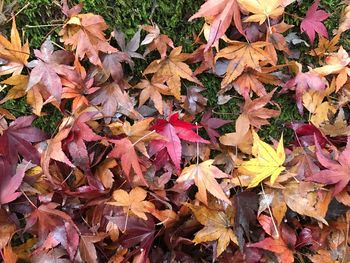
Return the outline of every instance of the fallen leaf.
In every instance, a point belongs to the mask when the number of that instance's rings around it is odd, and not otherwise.
[[[27,63],[30,53],[28,41],[22,46],[20,36],[17,29],[16,24],[15,15],[12,20],[11,36],[10,41],[0,34],[0,59],[6,61],[4,64],[0,63],[0,76],[11,74],[16,75],[20,75],[24,67]]]
[[[212,45],[223,36],[231,24],[232,20],[233,20],[236,27],[239,32],[243,35],[245,35],[243,29],[241,20],[241,16],[237,0],[209,0],[201,6],[199,11],[190,17],[189,21],[201,17],[214,17],[214,18],[210,26],[210,31],[209,35],[208,42],[205,48],[205,52],[209,50]]]
[[[207,198],[207,191],[217,198],[224,201],[229,204],[232,202],[229,200],[221,187],[215,179],[228,178],[229,176],[213,165],[214,160],[209,159],[199,164],[195,164],[190,166],[183,169],[181,174],[176,181],[181,183],[182,182],[193,181],[198,188],[197,198],[205,204],[208,205]]]
[[[306,179],[307,180],[325,184],[330,185],[328,184],[335,185],[335,189],[332,196],[334,196],[341,192],[347,186],[350,181],[350,175],[348,171],[350,164],[349,154],[350,150],[350,137],[348,137],[347,144],[346,148],[340,153],[336,160],[331,159],[326,157],[322,152],[321,147],[316,140],[316,155],[318,160],[322,166],[326,168]]]
[[[87,14],[77,14],[70,17],[68,19],[59,33],[65,45],[72,50],[76,50],[76,56],[82,60],[85,56],[89,59],[92,64],[102,66],[102,64],[98,52],[110,53],[115,52],[118,50],[111,46],[105,39],[103,31],[109,28],[101,16],[90,13]]]
[[[310,182],[302,182],[298,183],[294,181],[292,181],[287,184],[283,190],[284,199],[288,207],[299,214],[312,217],[327,225],[328,225],[327,221],[324,218],[326,214],[329,204],[331,200],[332,193],[328,191],[320,189],[319,186]]]
[[[239,173],[254,176],[248,187],[255,187],[266,178],[270,177],[270,183],[273,184],[277,178],[280,173],[286,169],[283,165],[285,159],[285,155],[282,135],[276,151],[268,144],[260,140],[259,136],[253,131],[253,145],[252,154],[256,157],[242,163],[238,168]]]
[[[221,88],[225,88],[229,84],[236,79],[242,74],[246,67],[261,71],[259,61],[269,61],[269,55],[261,48],[266,47],[267,43],[262,41],[253,43],[249,43],[236,41],[230,41],[229,46],[221,50],[216,54],[215,60],[218,60],[220,58],[225,58],[230,61],[228,65],[226,74],[221,84]]]
[[[240,7],[245,11],[253,13],[254,14],[249,16],[242,21],[246,22],[259,22],[260,25],[270,18],[274,19],[277,18],[283,14],[284,10],[281,0],[237,0],[239,4]]]
[[[145,213],[147,213],[154,207],[153,203],[149,202],[150,201],[145,201],[146,195],[147,197],[147,192],[143,189],[139,187],[135,187],[137,188],[133,188],[129,193],[121,189],[113,191],[113,197],[114,201],[108,202],[108,204],[116,206],[122,206],[124,210],[125,214],[129,214],[130,212],[140,218],[147,221],[147,217]]]
[[[306,14],[300,25],[301,32],[305,32],[308,36],[312,45],[313,45],[316,32],[320,36],[322,36],[328,38],[328,34],[327,30],[323,24],[324,23],[321,22],[325,20],[331,15],[323,10],[317,10],[320,0],[315,0],[315,2],[311,5]]]
[[[190,208],[198,221],[205,227],[196,233],[193,241],[197,244],[199,243],[213,241],[217,240],[216,254],[218,258],[225,250],[231,241],[237,244],[237,239],[231,227],[233,223],[233,218],[229,214],[222,211],[213,210],[208,208],[204,206],[196,206],[189,204],[186,205]]]
[[[164,77],[167,77],[166,82],[169,88],[171,93],[176,99],[180,99],[181,91],[181,78],[195,83],[203,87],[203,85],[195,76],[194,78],[192,71],[188,65],[184,61],[188,58],[188,54],[181,53],[183,48],[181,46],[173,49],[168,57],[158,60],[153,61],[143,72],[144,75],[155,73],[152,80],[156,81],[164,79]]]

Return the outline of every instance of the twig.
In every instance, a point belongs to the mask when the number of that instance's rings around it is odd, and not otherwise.
[[[297,15],[286,12],[284,12],[284,14],[290,16],[299,20],[302,20],[305,19]]]
[[[27,4],[23,6],[20,10],[9,19],[4,23],[7,23],[13,20],[14,16],[15,17],[28,7],[30,4],[30,2],[27,3]]]
[[[32,25],[34,26],[30,25],[26,25],[23,27],[28,28],[35,28],[50,27],[55,27],[62,26],[65,24],[47,24],[43,25]]]

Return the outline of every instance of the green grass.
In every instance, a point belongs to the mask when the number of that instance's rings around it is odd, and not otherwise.
[[[128,39],[139,29],[138,25],[156,23],[164,34],[169,35],[177,46],[182,45],[186,53],[194,50],[193,39],[193,34],[200,31],[203,21],[199,19],[193,22],[188,22],[188,18],[197,11],[204,0],[88,0],[84,0],[84,12],[91,12],[102,15],[110,26],[110,30],[116,27],[126,33]],[[23,29],[24,36],[29,40],[31,48],[38,48],[47,36],[51,35],[54,41],[59,42],[57,35],[59,27],[48,27],[43,25],[62,24],[65,18],[61,12],[57,1],[47,0],[18,0],[17,11],[28,3],[30,4],[17,16],[18,27]],[[271,120],[271,125],[263,128],[261,135],[266,139],[279,137],[282,131],[290,138],[291,132],[284,128],[286,123],[294,120],[303,119],[297,111],[295,104],[290,95],[277,95],[273,98],[281,105],[281,115],[277,118]],[[208,98],[208,105],[214,109],[217,117],[228,119],[236,119],[239,114],[239,108],[243,100],[238,98],[234,98],[224,105],[217,105],[217,93],[220,88],[220,79],[208,74],[203,74],[200,78],[207,90],[204,95]],[[341,9],[340,1],[336,0],[321,1],[321,7],[333,14],[325,23],[331,35],[333,29],[337,28]],[[52,107],[45,107],[43,111],[51,113],[37,120],[36,124],[50,133],[55,132],[56,124],[62,116]],[[30,110],[23,100],[9,101],[5,106],[16,114],[28,114]],[[313,1],[306,0],[299,6],[295,3],[288,7],[286,11],[297,16],[304,17],[307,10]],[[140,72],[156,56],[152,56],[146,61],[137,61],[134,74],[134,82],[141,76]],[[285,22],[295,25],[293,31],[299,32],[300,19],[285,14]],[[316,59],[301,52],[300,62],[307,64],[317,64]],[[235,125],[226,125],[221,132],[228,132],[233,131]],[[350,47],[350,41],[344,36],[341,43],[346,47]],[[308,42],[306,35],[301,36]],[[231,95],[236,95],[233,91]]]

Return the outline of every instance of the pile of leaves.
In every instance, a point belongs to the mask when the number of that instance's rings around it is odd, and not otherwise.
[[[350,180],[350,138],[349,111],[350,91],[350,57],[339,42],[344,32],[350,29],[350,6],[345,7],[338,29],[330,38],[323,22],[331,15],[320,8],[317,0],[309,8],[299,27],[284,22],[286,5],[299,5],[291,0],[207,0],[190,19],[205,18],[203,30],[195,37],[194,43],[198,48],[192,53],[185,53],[167,36],[162,34],[157,25],[143,25],[129,42],[117,28],[111,32],[101,16],[90,13],[81,13],[82,5],[70,7],[63,0],[62,11],[67,18],[59,33],[61,43],[54,43],[48,37],[39,50],[31,50],[27,42],[22,40],[13,17],[10,38],[0,35],[0,75],[2,79],[0,109],[0,248],[3,262],[249,262],[349,262]],[[283,134],[279,140],[263,141],[257,133],[269,125],[269,119],[277,117],[284,105],[279,105],[272,99],[282,93],[293,95],[300,114],[307,117],[308,121],[285,123],[294,133],[294,141],[284,146]],[[222,79],[217,98],[219,104],[224,104],[234,96],[243,98],[239,118],[230,121],[217,118],[202,93],[207,87],[197,77],[202,74]],[[32,124],[36,117],[48,114],[45,110],[49,103],[64,115],[54,134],[48,135]],[[32,110],[32,115],[15,117],[5,104],[8,100],[25,99]],[[135,82],[134,61],[154,59],[142,72],[143,79]],[[314,59],[312,63],[300,64],[300,50]],[[221,129],[223,125],[235,127],[235,132],[223,134]]]

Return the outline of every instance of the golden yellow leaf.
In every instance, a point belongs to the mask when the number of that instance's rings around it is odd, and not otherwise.
[[[238,171],[239,173],[254,176],[248,187],[255,187],[266,178],[270,177],[270,183],[273,184],[277,178],[280,173],[286,169],[283,165],[285,159],[285,155],[283,143],[283,137],[282,135],[278,145],[277,150],[274,150],[273,147],[262,141],[261,141],[259,137],[255,131],[253,131],[253,144],[252,153],[255,158],[249,160],[244,162],[239,166]]]
[[[253,13],[254,14],[250,16],[243,20],[245,22],[259,22],[259,25],[260,24],[264,23],[266,19],[271,18],[276,18],[282,15],[284,10],[283,6],[283,1],[279,0],[237,0],[242,10]]]

